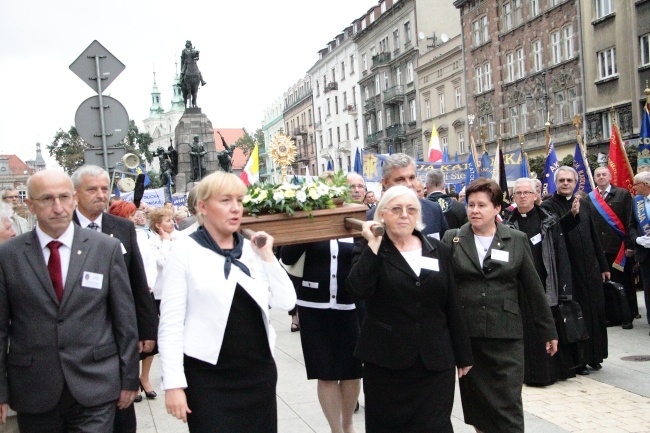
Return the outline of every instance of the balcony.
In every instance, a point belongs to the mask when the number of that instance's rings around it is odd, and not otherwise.
[[[391,60],[391,53],[389,52],[382,52],[372,57],[372,66],[373,68],[383,64],[389,63]]]
[[[349,140],[345,140],[338,143],[338,150],[344,152],[350,153],[351,151],[351,143]]]
[[[327,93],[331,91],[338,90],[338,83],[336,82],[328,82],[325,87],[324,92]]]
[[[366,138],[366,142],[368,145],[372,145],[378,143],[381,133],[376,133],[372,134],[369,134]]]
[[[304,125],[300,125],[295,128],[294,129],[293,135],[295,136],[302,135],[307,135],[307,127]]]
[[[334,149],[333,145],[327,145],[329,146],[323,148],[319,151],[321,158],[328,160],[332,159],[332,154],[334,150]]]
[[[365,112],[368,113],[376,111],[376,104],[374,98],[372,98],[365,101],[364,108]]]
[[[404,124],[395,124],[390,126],[386,128],[387,137],[391,137],[404,138],[406,135],[406,129]]]
[[[322,122],[315,122],[314,125],[314,129],[317,131],[322,131]]]
[[[355,105],[347,105],[347,112],[350,114],[356,114],[358,113],[357,106]]]
[[[388,89],[383,92],[384,100],[384,104],[396,104],[404,102],[404,85],[396,85]]]

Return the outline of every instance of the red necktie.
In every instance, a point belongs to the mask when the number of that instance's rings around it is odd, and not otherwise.
[[[63,294],[63,282],[59,249],[62,243],[58,241],[50,241],[47,245],[51,252],[50,255],[47,267],[52,281],[57,298],[61,302]]]

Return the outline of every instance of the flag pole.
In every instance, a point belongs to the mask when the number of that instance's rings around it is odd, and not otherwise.
[[[545,136],[546,150],[546,154],[548,154],[550,141],[550,112],[548,112],[547,115],[547,120],[545,124]]]
[[[595,187],[595,185],[592,174],[588,159],[586,147],[583,141],[580,127],[582,122],[582,116],[579,114],[573,117],[573,123],[576,128],[576,137],[585,165],[588,177],[592,191]]]

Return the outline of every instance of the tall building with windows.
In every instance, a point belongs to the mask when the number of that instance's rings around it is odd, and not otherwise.
[[[596,151],[607,153],[613,120],[617,122],[623,139],[634,142],[639,132],[642,106],[645,102],[643,91],[650,76],[650,0],[586,0],[581,2],[581,27],[584,50],[584,71],[586,95],[586,119],[585,128],[587,144]]]
[[[468,103],[468,113],[476,116],[475,126],[481,131],[478,135],[490,148],[493,154],[497,139],[501,138],[506,151],[522,147],[532,156],[541,155],[545,150],[545,122],[549,120],[551,137],[557,148],[567,145],[560,153],[573,152],[576,134],[573,117],[583,112],[584,100],[584,87],[581,69],[581,51],[577,0],[456,0],[453,5],[460,10]]]
[[[417,38],[419,56],[416,71],[418,83],[418,102],[421,115],[422,144],[423,150],[421,158],[425,160],[433,126],[438,132],[442,148],[446,148],[451,160],[457,155],[460,162],[466,159],[469,148],[469,134],[467,116],[466,94],[462,53],[462,43],[460,19],[448,19],[458,13],[450,1],[436,4],[436,13],[430,13],[430,3],[424,0],[416,0]]]
[[[365,138],[365,149],[380,153],[403,152],[415,157],[422,154],[422,131],[420,123],[420,108],[418,104],[416,70],[418,58],[417,31],[415,11],[415,0],[380,0],[378,4],[352,23],[354,38],[359,56],[359,86],[363,115],[363,131]]]
[[[296,148],[296,157],[293,166],[293,174],[300,175],[304,175],[308,166],[311,174],[316,167],[317,158],[314,140],[314,129],[312,111],[313,107],[311,81],[309,75],[299,80],[284,93],[284,102],[283,119],[285,131],[294,141]]]
[[[331,160],[333,170],[349,171],[353,169],[355,152],[359,148],[364,148],[360,122],[362,121],[359,111],[359,75],[357,62],[358,54],[353,39],[353,27],[349,26],[327,44],[327,46],[319,51],[317,61],[308,72],[312,82],[314,119],[315,123],[314,141],[317,147],[317,167],[310,168],[310,174],[316,174],[315,168],[322,174]]]
[[[267,108],[264,113],[264,121],[262,127],[265,145],[263,149],[259,148],[260,180],[265,182],[269,181],[273,181],[280,176],[275,174],[277,169],[272,160],[270,154],[270,146],[273,139],[278,133],[285,133],[283,120],[284,102],[283,98],[277,98],[270,107]]]

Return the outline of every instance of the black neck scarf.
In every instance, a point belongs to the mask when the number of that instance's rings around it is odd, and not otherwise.
[[[237,232],[233,233],[234,241],[234,247],[230,250],[222,250],[203,226],[199,226],[199,228],[189,236],[196,241],[199,245],[225,257],[224,272],[225,278],[228,279],[231,269],[231,265],[233,264],[241,269],[246,275],[251,276],[250,271],[244,263],[238,260],[242,256],[243,242],[244,244],[242,235]]]

